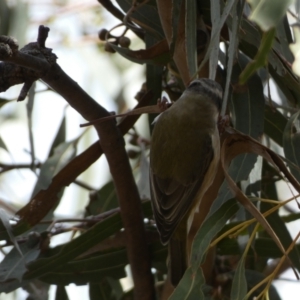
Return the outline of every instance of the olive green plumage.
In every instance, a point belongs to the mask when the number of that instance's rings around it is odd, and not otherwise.
[[[162,243],[165,244],[169,242],[169,263],[171,282],[176,286],[186,269],[188,256],[186,252],[186,242],[187,234],[195,212],[205,192],[211,184],[215,175],[216,168],[219,158],[219,136],[217,126],[218,117],[221,104],[222,88],[215,82],[208,79],[200,79],[192,82],[177,101],[168,109],[159,116],[154,126],[151,143],[150,162],[150,174],[151,194],[155,219]]]

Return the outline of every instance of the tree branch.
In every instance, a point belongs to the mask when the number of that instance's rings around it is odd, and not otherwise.
[[[127,249],[128,258],[130,263],[135,287],[134,294],[136,299],[154,299],[155,295],[153,279],[151,272],[151,262],[145,234],[140,197],[135,183],[127,154],[125,150],[123,136],[113,120],[104,123],[94,125],[100,139],[100,144],[109,164],[111,173],[115,184],[120,205],[122,219],[128,244]],[[92,98],[73,80],[62,70],[58,64],[51,62],[50,67],[41,74],[40,78],[63,97],[68,103],[86,119],[90,121],[102,117],[108,116],[110,114]],[[29,53],[29,57],[22,55],[22,60],[18,59],[20,51],[17,51],[10,56],[2,59],[15,63],[23,65],[38,72],[42,69],[37,68],[37,64],[33,63]],[[44,61],[48,61],[45,57]]]

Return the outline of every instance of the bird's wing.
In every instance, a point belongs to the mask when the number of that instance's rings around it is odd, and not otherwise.
[[[203,142],[201,149],[199,149],[199,157],[195,158],[200,166],[192,180],[183,184],[178,182],[173,179],[165,179],[159,178],[150,168],[151,195],[156,223],[163,244],[166,244],[169,240],[182,219],[184,218],[186,214],[193,206],[196,195],[201,187],[206,173],[214,156],[214,151],[212,145],[212,141],[211,136],[207,135]]]

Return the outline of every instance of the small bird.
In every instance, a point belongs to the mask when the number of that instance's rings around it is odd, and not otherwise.
[[[187,236],[195,214],[203,196],[214,180],[220,156],[220,144],[218,126],[218,120],[222,102],[222,88],[218,83],[209,79],[203,78],[192,81],[177,101],[169,108],[158,116],[155,122],[151,140],[150,159],[150,183],[152,204],[157,227],[162,244],[169,244],[169,257],[168,262],[169,274],[172,285],[176,286],[181,279],[188,265],[189,253],[187,253]]]

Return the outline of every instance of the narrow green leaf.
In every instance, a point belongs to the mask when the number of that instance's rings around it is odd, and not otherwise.
[[[98,191],[94,195],[90,196],[90,200],[88,204],[85,209],[86,209],[86,214],[87,216],[92,215],[96,215],[114,208],[118,207],[118,199],[117,197],[114,183],[111,181],[105,185]]]
[[[185,1],[185,9],[186,13],[185,20],[185,34],[186,40],[185,38],[186,46],[186,57],[190,79],[192,79],[193,75],[196,73],[197,69],[197,26],[197,8],[196,1]]]
[[[228,0],[224,8],[221,16],[220,21],[215,29],[215,34],[212,36],[211,37],[210,43],[206,52],[206,54],[199,67],[198,66],[198,71],[202,69],[202,68],[205,64],[209,58],[210,52],[213,47],[217,44],[219,45],[219,40],[218,38],[220,35],[221,30],[233,7],[237,0]]]
[[[19,255],[22,259],[23,255],[23,254],[13,233],[12,227],[10,223],[10,218],[6,211],[4,209],[0,208],[0,217],[1,225],[3,225],[10,239],[10,241],[14,244],[15,248],[19,254]]]
[[[293,39],[287,15],[285,15],[282,21],[277,25],[276,30],[276,38],[274,41],[273,48],[279,53],[290,63],[292,63],[294,59],[293,55],[289,46],[289,44],[293,43]]]
[[[232,22],[229,21],[230,18],[227,19],[227,23],[229,27],[229,40],[228,55],[227,72],[225,88],[222,107],[221,116],[225,115],[227,107],[229,91],[232,72],[233,67],[237,52],[239,39],[238,38],[238,32],[240,25],[243,13],[243,11],[244,3],[240,5],[240,2],[235,3],[235,4],[233,8],[235,12],[232,17]]]
[[[300,120],[299,115],[300,117],[300,111],[299,111],[291,117],[286,126],[284,131],[283,140],[283,145],[285,156],[285,157],[297,166],[300,167],[300,157],[299,153],[300,145]],[[290,170],[293,175],[295,176],[298,181],[300,181],[300,171],[290,166]]]
[[[215,212],[206,219],[198,231],[194,239],[192,247],[192,253],[190,261],[193,270],[198,269],[200,265],[204,262],[206,252],[212,240],[224,226],[230,217],[231,217],[237,212],[239,208],[237,204],[235,199],[231,199],[226,202]]]
[[[41,280],[50,284],[56,284],[67,285],[71,283],[79,285],[90,283],[97,283],[104,278],[110,277],[112,279],[117,280],[126,277],[125,268],[128,263],[127,253],[125,248],[117,249],[113,248],[108,250],[89,254],[87,257],[75,259],[67,263],[62,264],[55,270],[39,278]],[[153,265],[158,271],[166,273],[166,267],[165,263],[167,255],[167,247],[162,246],[160,242],[155,242],[150,248]],[[49,259],[62,250],[62,245],[50,250],[55,254],[49,256]]]
[[[300,168],[300,159],[299,155],[300,143],[300,133],[299,118],[300,112],[297,112],[291,117],[286,126],[284,130],[283,139],[283,147],[285,155],[285,157],[293,163]],[[297,179],[299,182],[300,180],[300,173],[299,169],[296,169],[292,167],[290,169],[292,173]]]
[[[267,135],[275,141],[278,145],[283,146],[283,136],[285,128],[287,124],[287,120],[277,109],[273,109],[269,106],[267,105],[265,106],[264,117],[265,115],[264,124],[264,130]]]
[[[211,12],[212,30],[211,35],[214,36],[216,35],[216,41],[219,41],[220,38],[220,31],[216,31],[217,28],[220,21],[221,15],[221,11],[220,2],[218,1],[211,1]],[[212,45],[212,48],[210,52],[209,63],[209,78],[213,80],[215,80],[219,57],[219,42],[217,44],[217,42]],[[230,78],[230,76],[227,77]]]
[[[178,300],[187,299],[191,300],[195,299],[200,300],[204,300],[205,298],[201,288],[205,283],[205,279],[202,272],[202,269],[197,269],[196,271],[192,270],[192,267],[189,267],[186,271],[178,286],[177,286],[172,294],[169,299],[170,300]]]
[[[182,0],[173,0],[172,3],[172,37],[170,45],[170,52],[173,54],[175,47],[177,35],[179,23],[179,20],[180,12],[182,8]]]
[[[27,264],[32,261],[36,259],[40,253],[39,244],[39,239],[34,236],[31,236],[26,243],[20,244],[19,246],[23,256],[20,256],[19,250],[18,252],[15,247],[7,254],[3,260],[0,265],[0,280],[1,282],[9,281],[13,279],[21,280],[24,274],[27,270]],[[0,292],[3,292],[2,287],[2,283],[0,285]],[[4,284],[3,288],[5,289],[6,287]]]
[[[238,80],[241,75],[242,71],[248,63],[249,61],[245,55],[239,53],[237,63],[233,66],[232,81],[233,88],[232,95],[232,105],[234,116],[233,115],[234,128],[240,131],[245,134],[249,135],[255,139],[259,139],[262,135],[264,130],[264,115],[265,99],[263,90],[263,86],[260,78],[257,74],[253,75],[248,81],[246,86],[242,87],[238,86]]]
[[[231,101],[232,120],[234,128],[256,139],[260,139],[264,130],[264,111],[265,101],[262,83],[260,77],[256,74],[252,76],[244,87],[240,87],[238,84],[238,79],[243,69],[250,60],[243,54],[239,53],[238,58],[232,69],[232,73],[231,86],[233,86]],[[246,154],[237,156],[231,163],[228,172],[235,182],[239,182],[242,180],[247,180],[251,171],[253,168],[257,160],[257,156],[253,154]],[[214,212],[218,207],[228,199],[232,198],[232,194],[225,180],[219,191],[217,199],[213,203],[210,213]]]
[[[33,278],[40,277],[48,273],[61,267],[62,264],[65,264],[97,244],[106,238],[120,230],[122,226],[120,215],[116,214],[95,225],[89,230],[84,233],[64,246],[61,251],[52,257],[48,258],[42,258],[37,260],[33,262],[29,265],[29,271],[25,274],[24,279],[29,279]]]
[[[0,35],[9,35],[9,29],[11,25],[11,21],[12,19],[11,12],[12,10],[6,1],[0,1],[0,16],[1,22],[0,31]],[[0,106],[1,108],[1,104]]]
[[[156,105],[157,103],[157,99],[161,98],[162,90],[162,83],[163,79],[162,79],[164,67],[162,65],[148,64],[146,66],[146,75],[147,89],[151,90],[152,91],[152,95],[150,104]],[[155,114],[149,114],[148,117],[148,122],[150,130],[152,130],[153,126],[151,126],[155,118]],[[153,44],[153,40],[147,35],[146,36],[146,47],[149,48]]]
[[[56,135],[54,139],[50,148],[50,150],[48,156],[47,156],[48,158],[54,155],[55,149],[57,147],[61,144],[65,142],[66,140],[66,119],[65,114],[64,116],[59,127]]]
[[[192,247],[192,251],[190,261],[190,265],[180,282],[174,291],[170,299],[172,300],[191,299],[204,299],[204,295],[202,290],[202,286],[205,282],[202,271],[200,267],[204,260],[206,255],[206,252],[212,240],[224,226],[230,217],[231,218],[238,210],[238,206],[235,199],[231,199],[225,203],[215,212],[206,219],[198,231],[194,239]]]
[[[49,157],[42,166],[40,170],[40,174],[39,175],[38,180],[33,190],[31,198],[35,196],[38,191],[47,189],[52,180],[53,176],[59,172],[71,159],[75,157],[77,145],[79,138],[74,139],[74,140],[60,144],[55,150],[53,156]]]
[[[239,262],[235,272],[232,284],[230,299],[233,300],[243,300],[247,293],[247,283],[245,275],[245,260],[243,255]]]

